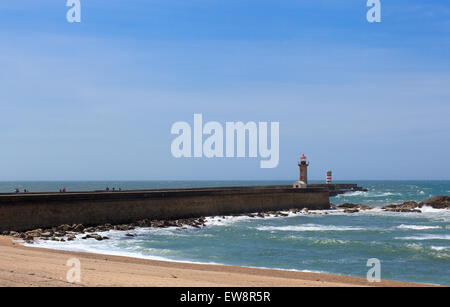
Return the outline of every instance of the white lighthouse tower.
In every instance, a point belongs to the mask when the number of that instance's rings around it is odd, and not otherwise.
[[[299,169],[299,181],[294,182],[293,187],[296,188],[306,188],[307,186],[308,180],[307,169],[309,165],[309,162],[306,161],[307,158],[303,153],[298,163]]]

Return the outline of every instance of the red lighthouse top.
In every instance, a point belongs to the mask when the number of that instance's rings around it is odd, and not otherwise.
[[[302,153],[301,159],[306,159],[307,157],[303,154]]]

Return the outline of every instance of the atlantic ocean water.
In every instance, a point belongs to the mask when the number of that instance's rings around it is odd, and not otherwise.
[[[450,285],[450,210],[424,207],[421,213],[394,213],[381,210],[382,206],[411,200],[420,201],[439,195],[450,195],[450,181],[353,181],[369,191],[357,192],[330,197],[331,203],[338,204],[348,202],[369,205],[376,209],[347,214],[340,210],[317,211],[312,214],[291,214],[287,217],[253,218],[245,216],[233,217],[207,217],[207,226],[201,229],[189,228],[184,229],[176,228],[157,229],[153,228],[140,228],[130,231],[135,237],[126,237],[126,232],[111,231],[106,234],[111,239],[106,241],[82,240],[80,235],[75,241],[65,242],[42,241],[34,246],[68,250],[120,255],[144,258],[185,262],[220,264],[328,273],[365,277],[370,268],[366,266],[368,258],[376,258],[381,261],[381,279]],[[93,190],[102,190],[106,188],[137,189],[216,186],[262,185],[292,184],[290,181],[264,181],[258,182],[236,181],[152,181],[80,182],[0,182],[0,192],[10,192],[17,188],[32,191],[56,191],[64,186],[68,191]]]

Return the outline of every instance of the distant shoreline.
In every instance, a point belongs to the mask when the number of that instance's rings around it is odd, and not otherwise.
[[[166,286],[199,287],[213,286],[224,287],[242,286],[253,287],[311,287],[348,287],[371,286],[397,287],[424,286],[434,286],[434,285],[393,281],[382,281],[378,283],[369,283],[366,279],[362,278],[339,275],[242,267],[219,265],[186,263],[151,260],[127,257],[88,253],[63,251],[41,248],[27,247],[14,241],[12,237],[0,237],[0,277],[3,286]],[[66,273],[71,268],[65,265],[69,258],[79,258],[81,265],[81,284],[73,284],[66,281]]]

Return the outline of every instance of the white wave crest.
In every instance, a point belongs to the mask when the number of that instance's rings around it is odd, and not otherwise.
[[[437,226],[433,226],[417,225],[408,225],[402,224],[396,227],[396,228],[400,229],[404,229],[421,230],[434,229],[438,229],[441,227]]]
[[[256,227],[257,230],[264,231],[300,231],[298,232],[305,231],[350,231],[365,230],[365,228],[356,227],[348,226],[337,226],[327,225],[307,224],[303,224],[305,225],[287,226],[266,226]]]
[[[431,249],[438,251],[441,251],[450,249],[450,247],[440,246],[431,246]]]
[[[420,241],[425,240],[450,240],[450,235],[437,235],[425,234],[427,235],[422,235],[406,237],[397,237],[394,239],[401,240],[416,240]]]
[[[449,209],[437,209],[430,206],[424,206],[420,208],[421,212],[424,213],[434,213],[445,212]]]
[[[402,195],[400,193],[386,192],[379,193],[381,192],[365,191],[353,191],[355,192],[350,192],[342,194],[335,196],[336,198],[340,198],[356,196],[365,197],[369,198],[372,197],[379,197],[396,196],[400,196]]]

